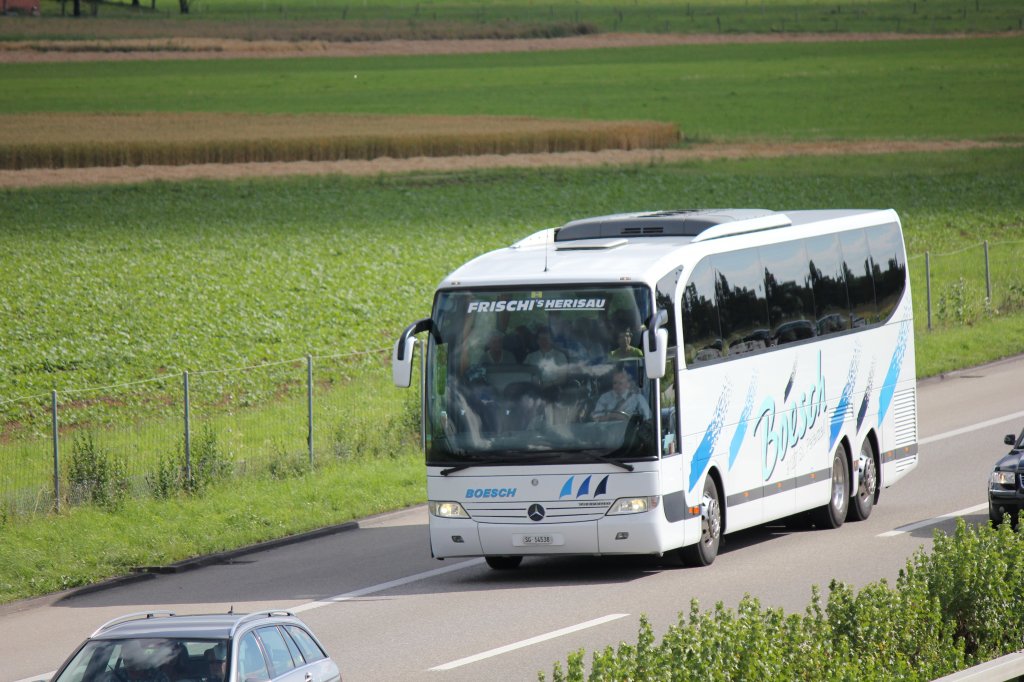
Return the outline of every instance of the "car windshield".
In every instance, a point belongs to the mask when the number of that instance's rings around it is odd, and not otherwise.
[[[434,465],[455,466],[488,463],[557,463],[593,461],[595,457],[634,459],[656,457],[656,384],[645,377],[640,335],[651,310],[651,290],[639,286],[584,287],[499,291],[441,291],[435,302],[435,325],[427,355],[426,440],[427,462]]]
[[[190,682],[199,680],[217,682],[227,678],[227,642],[223,640],[160,637],[107,640],[89,640],[53,682]]]

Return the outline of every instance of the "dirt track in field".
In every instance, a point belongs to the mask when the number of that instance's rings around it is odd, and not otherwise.
[[[889,40],[950,40],[1023,35],[1020,31],[995,34],[816,33],[722,34],[601,34],[544,39],[385,40],[348,42],[312,40],[298,41],[179,37],[152,39],[42,40],[0,42],[0,63],[39,62],[270,58],[303,57],[349,57],[499,53],[678,45],[761,43],[863,42]]]
[[[151,166],[62,169],[34,169],[18,171],[0,171],[0,189],[99,184],[128,184],[155,181],[178,181],[209,178],[214,180],[332,174],[363,176],[412,172],[442,172],[505,168],[591,167],[633,165],[700,160],[923,152],[999,148],[1009,146],[1021,148],[1024,144],[972,141],[854,141],[850,142],[832,142],[705,144],[679,149],[653,150],[610,150],[598,152],[574,152],[551,154],[522,154],[443,157],[421,157],[406,159],[382,158],[366,161],[212,164],[185,166]]]

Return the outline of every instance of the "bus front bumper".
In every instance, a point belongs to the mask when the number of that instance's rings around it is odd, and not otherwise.
[[[430,527],[431,551],[436,558],[476,556],[531,555],[597,555],[620,554],[660,554],[670,549],[663,519],[644,513],[618,516],[606,516],[594,521],[563,523],[511,524],[480,523],[470,519],[442,519],[431,516]]]

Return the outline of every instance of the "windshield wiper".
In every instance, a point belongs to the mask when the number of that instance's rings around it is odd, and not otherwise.
[[[501,457],[466,456],[471,457],[476,461],[456,465],[442,470],[440,473],[443,477],[468,468],[480,466],[504,466],[535,463],[549,459],[550,453],[541,454],[531,454]]]
[[[635,467],[631,464],[619,460],[608,455],[601,455],[578,451],[571,454],[580,456],[592,461],[605,463],[613,465],[629,471],[634,471]]]

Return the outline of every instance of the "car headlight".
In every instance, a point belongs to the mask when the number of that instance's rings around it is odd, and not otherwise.
[[[991,483],[1005,486],[1011,486],[1015,485],[1016,473],[1015,471],[1006,471],[996,470],[991,474],[990,481]]]
[[[427,504],[431,515],[443,518],[462,518],[469,519],[469,515],[460,503],[452,501],[431,501]]]
[[[644,496],[638,497],[620,498],[614,501],[606,515],[612,515],[635,514],[650,511],[657,508],[660,502],[660,496]]]

